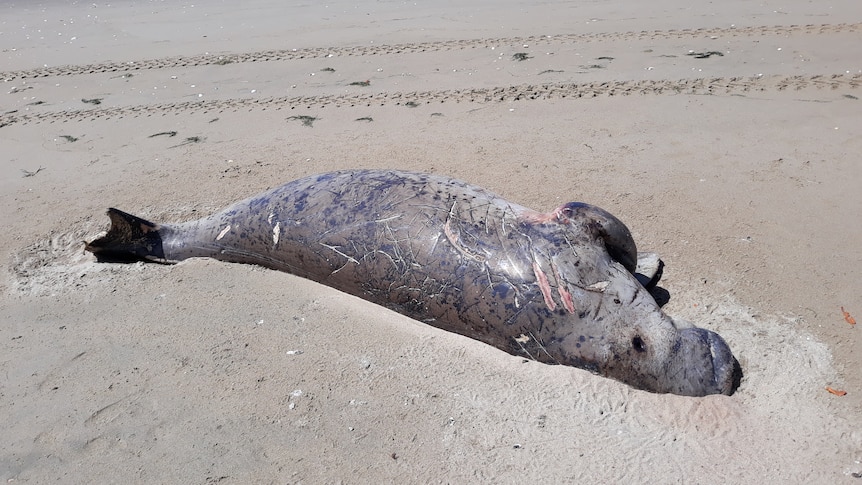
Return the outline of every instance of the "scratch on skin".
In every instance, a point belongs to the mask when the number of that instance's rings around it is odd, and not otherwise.
[[[401,218],[403,216],[399,214],[400,215],[389,216],[391,217],[376,220],[373,222],[380,224],[380,223],[384,223]]]
[[[553,312],[557,306],[553,300],[551,290],[547,276],[536,261],[533,261],[533,267],[534,273],[536,277],[539,288],[542,294],[547,307]]]
[[[443,231],[450,243],[463,255],[468,258],[481,263],[485,262],[485,258],[482,256],[471,252],[461,244],[459,235],[454,232],[451,226],[451,222],[454,215],[454,210],[457,203],[453,203],[452,209],[450,209],[449,216],[444,224]]]
[[[333,251],[339,255],[347,258],[348,262],[344,265],[337,269],[332,272],[333,275],[342,269],[347,266],[347,263],[354,263],[358,265],[359,261],[352,257],[346,254],[341,251],[335,246],[328,245],[323,243],[318,243],[323,246]]]
[[[487,265],[484,268],[488,282],[488,290],[494,291],[493,290],[493,281],[492,277],[490,273],[490,270]]]
[[[546,355],[552,360],[555,362],[558,362],[556,358],[549,353],[542,342],[531,332],[530,331],[530,335],[542,351]]]
[[[486,212],[484,220],[488,221],[492,220],[491,210],[493,205],[489,204],[487,205],[486,206]],[[488,224],[485,224],[485,231],[486,235],[491,233],[490,232],[490,228]]]
[[[434,252],[436,249],[437,245],[439,241],[439,232],[437,235],[436,233],[433,239],[433,243],[429,252],[429,254],[434,254]]]
[[[232,226],[228,225],[220,232],[216,238],[217,241],[222,239],[231,229],[231,227]]]
[[[408,269],[407,266],[408,261],[405,258],[401,246],[401,242],[397,237],[396,233],[391,228],[388,223],[383,222],[384,229],[389,241],[393,243],[392,252],[392,256],[384,252],[390,259],[397,268],[401,268],[406,273]],[[392,218],[381,220],[384,221],[392,220]],[[409,234],[406,240],[409,241]],[[401,264],[399,266],[396,262]],[[399,215],[394,218],[400,217]],[[374,222],[380,222],[379,220]]]
[[[395,269],[398,269],[398,265],[391,255],[381,250],[375,250],[374,253],[378,253],[383,255],[387,257],[392,264]]]
[[[537,361],[538,359],[526,348],[525,344],[528,344],[532,340],[538,348],[554,362],[558,362],[558,360],[548,352],[544,345],[536,337],[531,331],[529,335],[523,334],[513,338],[523,352],[532,360]]]
[[[571,294],[565,286],[565,281],[562,279],[557,267],[551,262],[551,267],[554,271],[554,275],[557,281],[557,289],[561,299],[563,305],[569,313],[575,313],[575,309],[573,299]]]
[[[507,254],[506,257],[509,264],[509,268],[515,273],[518,279],[523,279],[524,275],[521,270],[521,266],[513,260],[510,254]]]
[[[522,334],[519,336],[513,338],[523,352],[532,360],[536,360],[531,353],[527,349],[524,344],[529,343],[530,337],[526,335]]]

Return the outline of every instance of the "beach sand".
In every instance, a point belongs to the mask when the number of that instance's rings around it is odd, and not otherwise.
[[[857,1],[719,2],[345,2],[287,7],[276,1],[249,0],[236,7],[228,3],[138,2],[0,5],[0,204],[0,270],[0,477],[8,483],[749,483],[862,483],[862,329],[846,322],[841,309],[862,317],[862,163],[862,10]],[[641,250],[658,251],[666,265],[661,286],[671,295],[664,311],[722,334],[738,357],[745,375],[735,395],[692,398],[646,393],[582,370],[530,362],[297,277],[252,266],[193,259],[176,265],[98,263],[81,248],[107,228],[106,208],[113,206],[160,223],[201,218],[235,201],[305,175],[347,168],[393,168],[446,174],[487,188],[515,202],[544,212],[572,199],[600,205],[628,224]]]

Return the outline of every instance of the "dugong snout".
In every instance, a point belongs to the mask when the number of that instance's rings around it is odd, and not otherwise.
[[[692,396],[700,396],[712,394],[731,395],[737,386],[741,377],[741,368],[724,339],[715,332],[695,327],[680,329],[677,350],[677,358],[672,359],[672,365],[678,369],[671,369],[670,375],[677,374],[680,378],[668,380],[674,385],[679,386],[666,391],[678,394]]]

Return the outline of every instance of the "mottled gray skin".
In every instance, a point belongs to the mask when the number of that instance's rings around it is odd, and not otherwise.
[[[157,226],[135,218],[149,238],[145,252],[135,251],[138,256],[171,263],[194,257],[209,257],[224,261],[256,264],[298,275],[381,305],[425,323],[487,343],[512,354],[544,362],[579,367],[654,392],[696,396],[733,393],[736,362],[725,342],[715,333],[693,327],[679,328],[633,275],[637,250],[629,232],[621,222],[600,208],[571,202],[546,215],[511,203],[483,189],[445,177],[406,172],[369,170],[336,172],[301,179],[237,203],[212,216],[182,224]],[[86,246],[99,256],[121,251],[114,240],[128,235],[113,227],[107,236]]]

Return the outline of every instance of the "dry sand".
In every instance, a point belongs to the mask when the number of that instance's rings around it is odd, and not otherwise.
[[[0,154],[2,281],[0,304],[0,477],[10,483],[632,483],[862,483],[862,328],[845,323],[840,307],[862,318],[862,163],[862,8],[858,1],[712,2],[346,2],[288,7],[277,1],[249,0],[236,7],[227,2],[140,2],[0,5]],[[527,362],[479,343],[429,327],[317,284],[261,268],[196,259],[175,266],[96,264],[81,246],[106,228],[109,205],[165,223],[197,218],[247,196],[304,175],[355,166],[421,170],[467,179],[535,210],[578,199],[608,208],[630,226],[641,249],[659,251],[667,265],[662,285],[671,295],[665,311],[721,333],[744,366],[745,378],[736,395],[692,398],[647,393],[576,369]],[[841,398],[824,387],[847,390]]]

